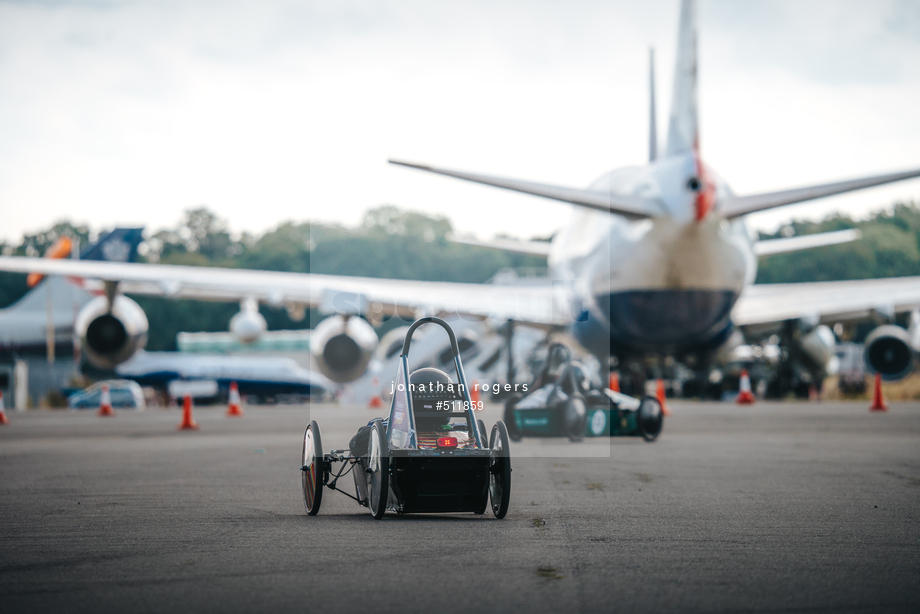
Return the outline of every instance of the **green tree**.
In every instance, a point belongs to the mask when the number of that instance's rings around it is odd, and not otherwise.
[[[862,239],[849,243],[771,256],[760,259],[757,279],[757,283],[782,283],[876,278],[920,275],[920,207],[913,203],[907,204],[899,203],[889,212],[881,211],[862,221],[855,221],[848,217],[837,214],[818,222],[796,221],[787,226],[786,234],[802,235],[853,228],[861,229]],[[761,234],[762,239],[778,238],[785,235],[782,229],[774,234]]]

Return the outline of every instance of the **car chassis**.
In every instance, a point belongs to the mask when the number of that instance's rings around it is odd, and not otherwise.
[[[388,420],[374,419],[353,437],[348,449],[334,449],[324,455],[319,425],[312,420],[305,430],[301,466],[304,505],[309,516],[318,514],[324,489],[341,492],[369,510],[374,519],[381,519],[387,510],[404,513],[470,512],[482,515],[490,502],[494,517],[503,518],[507,512],[510,498],[511,472],[508,431],[501,420],[493,426],[488,446],[485,441],[485,424],[475,416],[476,406],[471,400],[455,335],[447,323],[437,317],[425,317],[412,323],[406,335]],[[450,385],[420,384],[411,380],[433,375],[448,377],[436,369],[421,369],[409,374],[408,355],[413,332],[425,323],[437,324],[447,331],[459,381]],[[356,493],[352,495],[338,486],[338,480],[349,473],[354,477]],[[443,423],[437,431],[416,429],[418,421]]]

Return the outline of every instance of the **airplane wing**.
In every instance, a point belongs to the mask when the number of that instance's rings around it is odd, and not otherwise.
[[[726,218],[731,219],[752,213],[782,206],[844,193],[913,178],[920,177],[920,168],[905,171],[837,182],[768,193],[730,198],[720,203],[720,210]]]
[[[359,305],[368,309],[370,317],[395,313],[412,316],[418,313],[455,313],[520,321],[543,326],[557,326],[566,323],[570,294],[564,284],[550,283],[510,285],[415,281],[204,267],[11,257],[0,257],[0,270],[24,273],[33,272],[117,283],[121,293],[207,300],[233,301],[251,298],[273,305],[300,305],[319,308],[328,313],[354,313]]]
[[[735,325],[746,326],[771,323],[790,319],[816,319],[824,323],[832,323],[869,317],[876,313],[893,313],[907,311],[920,307],[920,277],[903,277],[897,278],[782,284],[759,284],[748,287],[737,302],[732,314]]]
[[[564,202],[587,208],[620,215],[630,219],[642,219],[662,214],[662,207],[655,201],[636,196],[612,194],[499,177],[490,175],[453,170],[391,159],[389,163],[438,174]]]
[[[478,241],[470,239],[456,238],[451,238],[452,242],[478,247],[482,247],[492,249],[542,257],[548,257],[551,246],[550,242],[540,241],[524,241],[509,239],[494,239],[491,241]]]
[[[776,239],[758,241],[753,247],[756,255],[761,256],[798,251],[818,247],[845,243],[857,240],[861,237],[861,233],[857,228],[839,231],[827,232]]]

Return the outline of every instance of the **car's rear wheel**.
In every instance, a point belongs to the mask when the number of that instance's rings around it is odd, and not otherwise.
[[[637,418],[638,428],[641,435],[647,442],[651,442],[655,441],[661,432],[663,427],[663,414],[660,402],[655,397],[649,396],[645,396],[641,402],[637,414]]]
[[[511,484],[510,446],[507,428],[503,422],[499,421],[493,427],[490,439],[491,456],[490,461],[490,479],[489,494],[493,513],[498,520],[504,518],[507,512],[510,500]]]
[[[301,465],[303,493],[305,509],[309,515],[316,515],[320,508],[323,491],[323,452],[319,428],[317,422],[312,420],[305,430]]]
[[[483,441],[482,442],[484,446],[488,444],[488,437],[486,427],[484,421],[478,418],[477,423],[478,430]]]
[[[574,394],[569,396],[564,409],[564,427],[566,436],[572,441],[576,442],[580,441],[584,438],[587,425],[587,406],[584,398],[578,394]]]
[[[489,503],[489,474],[487,473],[485,486],[480,507],[473,512],[478,515],[484,514]],[[483,439],[484,444],[488,445],[487,433],[485,425],[482,420],[477,420],[477,423],[480,434]]]
[[[379,421],[373,424],[372,431],[370,436],[368,456],[365,470],[367,475],[368,485],[368,505],[371,515],[376,519],[382,518],[386,510],[388,494],[388,451],[385,430]]]

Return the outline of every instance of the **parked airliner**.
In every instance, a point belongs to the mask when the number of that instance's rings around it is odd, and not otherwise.
[[[705,362],[734,342],[773,333],[779,334],[787,367],[799,363],[819,379],[833,354],[834,338],[827,324],[912,311],[920,307],[920,277],[797,284],[753,285],[757,256],[834,244],[857,239],[855,230],[755,242],[744,226],[743,217],[756,212],[920,176],[920,169],[740,197],[702,160],[697,115],[697,37],[694,0],[682,0],[677,57],[666,144],[660,156],[652,112],[649,165],[610,171],[584,190],[396,161],[401,165],[575,205],[572,219],[550,243],[500,242],[489,245],[547,256],[551,274],[545,282],[516,285],[444,283],[193,267],[0,257],[0,270],[76,276],[98,281],[107,301],[85,316],[79,334],[98,360],[123,361],[125,352],[111,340],[136,341],[141,333],[136,305],[120,292],[241,302],[236,331],[253,340],[265,326],[254,307],[260,302],[287,307],[293,315],[315,307],[331,315],[317,326],[310,341],[319,368],[334,382],[349,382],[363,374],[379,339],[371,325],[388,315],[455,314],[515,322],[543,328],[565,330],[605,363],[610,357],[628,361],[663,355],[694,356]],[[866,341],[868,366],[892,380],[911,371],[920,335],[920,317],[915,317],[910,331],[894,325],[880,325]]]

